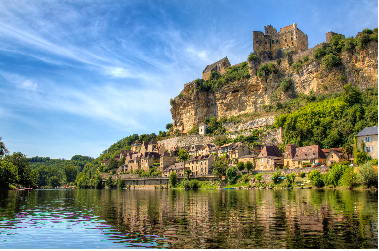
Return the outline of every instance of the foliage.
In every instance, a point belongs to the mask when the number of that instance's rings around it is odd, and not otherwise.
[[[232,139],[231,139],[224,135],[217,135],[213,141],[213,142],[216,146],[220,146],[233,142]]]
[[[340,179],[339,184],[344,186],[347,187],[351,188],[357,185],[358,183],[357,176],[353,169],[354,168],[347,167],[349,168],[345,168],[344,172],[341,178]]]
[[[170,99],[170,105],[173,106],[174,106],[175,102],[175,100],[171,98]]]
[[[166,126],[167,131],[168,130],[173,127],[173,123],[168,123]]]
[[[175,186],[176,188],[177,182],[177,176],[176,172],[172,172],[169,177],[169,182],[170,186],[174,188]]]
[[[49,178],[49,183],[48,181],[49,186],[54,188],[55,187],[59,187],[61,184],[60,180],[55,176],[53,176]]]
[[[253,163],[249,161],[247,161],[245,166],[249,174],[250,170],[255,169],[255,165],[253,165]]]
[[[326,55],[326,50],[324,48],[320,47],[318,49],[317,47],[314,51],[314,55],[313,55],[315,59],[321,58]]]
[[[243,62],[238,66],[236,66],[230,67],[226,69],[226,73],[222,75],[219,73],[214,71],[211,75],[210,79],[205,81],[195,81],[197,84],[197,89],[200,91],[215,91],[232,82],[243,80],[250,78],[249,72],[249,68],[247,62]]]
[[[0,189],[9,189],[11,184],[12,185],[15,186],[18,180],[17,167],[13,165],[14,164],[9,161],[0,159]]]
[[[233,167],[228,168],[226,172],[227,179],[229,184],[234,184],[236,181],[238,175],[237,173],[237,169],[234,165]]]
[[[185,170],[185,173],[187,174],[187,178],[188,180],[192,172],[190,169],[186,169],[188,170]]]
[[[347,164],[343,163],[336,163],[338,164],[334,164],[332,168],[328,173],[326,177],[326,182],[328,185],[332,185],[335,187],[339,185],[339,181],[341,178],[346,168],[350,168]]]
[[[18,184],[25,187],[29,187],[32,188],[37,187],[37,175],[38,175],[37,171],[32,169],[30,164],[23,153],[17,152],[9,156],[9,155],[5,157],[5,161],[6,160],[10,162],[17,168],[18,180]]]
[[[275,183],[273,184],[278,184],[282,175],[281,172],[282,171],[278,171],[276,172],[272,175],[271,180]]]
[[[324,181],[320,171],[318,170],[315,170],[311,171],[308,175],[308,179],[317,187],[323,187],[324,185]]]
[[[354,162],[358,165],[365,163],[369,158],[369,156],[365,151],[365,144],[362,139],[361,144],[361,149],[359,149],[357,145],[357,140],[355,136],[354,138]]]
[[[193,190],[197,190],[200,186],[200,182],[198,180],[194,179],[190,181],[189,182],[189,188]]]
[[[331,53],[323,57],[322,62],[322,68],[326,69],[330,69],[341,64],[341,59],[337,56]]]
[[[260,183],[263,177],[262,174],[260,174],[260,173],[256,175],[255,179]]]
[[[9,152],[7,148],[6,148],[4,143],[1,141],[2,139],[2,137],[0,137],[0,152],[0,156],[5,156],[3,155],[9,154]]]
[[[237,167],[239,171],[243,171],[245,169],[245,165],[244,162],[238,162],[237,165]]]
[[[183,93],[179,93],[178,97],[179,99],[183,98]]]
[[[206,130],[206,134],[212,134],[214,135],[221,134],[225,133],[226,129],[224,128],[222,124],[223,124],[225,119],[223,118],[222,118],[219,120],[218,121],[216,116],[214,116],[210,118],[205,118],[204,122],[208,125],[207,129]]]
[[[300,172],[298,175],[298,177],[304,178],[306,175],[306,173],[304,172]]]
[[[102,187],[102,179],[100,175],[100,173],[99,175],[98,173],[94,175],[91,180],[91,187],[97,189],[101,189]]]
[[[339,147],[345,144],[353,141],[354,136],[365,127],[377,125],[377,109],[378,105],[377,94],[377,90],[373,88],[368,88],[363,92],[347,86],[340,97],[329,99],[321,99],[324,97],[308,96],[302,96],[298,98],[304,100],[306,105],[295,111],[276,116],[274,127],[283,127],[283,140],[286,145],[290,142],[297,144],[299,147],[316,144],[323,148]],[[352,98],[358,92],[361,98],[357,99]],[[345,100],[351,100],[347,104]],[[355,103],[358,99],[361,103]],[[294,105],[294,102],[287,105]]]
[[[108,188],[113,188],[114,187],[114,183],[112,179],[112,177],[110,174],[105,182],[105,186]]]
[[[221,179],[221,177],[226,175],[226,171],[228,166],[228,160],[226,158],[222,158],[217,160],[212,164],[213,169],[212,173],[219,179]]]
[[[257,55],[253,53],[250,53],[248,57],[248,60],[249,62],[257,60]]]
[[[199,132],[199,125],[195,125],[191,128],[192,129],[187,132],[189,134],[198,134]]]
[[[273,63],[270,63],[266,64],[260,65],[259,69],[258,67],[257,76],[260,77],[264,76],[268,77],[271,74],[277,74],[279,71],[275,64]]]
[[[177,156],[178,157],[178,161],[181,162],[187,161],[189,159],[189,155],[188,155],[187,151],[186,151],[183,149],[179,149]]]
[[[281,80],[280,89],[284,92],[285,92],[289,90],[291,86],[292,82],[291,78],[284,78]]]
[[[359,180],[364,186],[369,188],[370,187],[375,186],[373,187],[378,187],[378,175],[377,171],[374,170],[372,161],[369,161],[364,164],[358,167]]]
[[[281,59],[278,59],[276,60],[278,67],[281,63]]]
[[[291,70],[297,73],[299,73],[303,66],[303,62],[300,60],[297,62],[292,64],[290,68],[291,68]]]
[[[125,183],[121,177],[120,177],[117,182],[117,186],[120,190],[121,189],[125,188]]]
[[[294,173],[290,173],[292,174],[287,174],[285,175],[286,179],[287,187],[292,187],[294,183],[296,176],[296,174]]]

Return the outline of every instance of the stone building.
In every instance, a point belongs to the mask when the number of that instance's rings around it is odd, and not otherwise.
[[[363,141],[365,144],[365,151],[370,157],[374,159],[378,159],[378,126],[373,126],[375,127],[367,127],[365,128],[355,136],[357,137],[358,148],[361,149],[361,142]]]
[[[265,31],[264,33],[260,31],[253,31],[253,47],[255,54],[259,55],[263,52],[268,52],[272,53],[272,58],[279,58],[284,56],[284,52],[293,51],[298,52],[308,50],[308,36],[305,34],[298,28],[296,23],[281,28],[279,32],[274,28],[270,25],[264,27]]]
[[[335,163],[338,163],[349,160],[348,159],[348,157],[342,152],[343,148],[342,147],[340,148],[322,149],[322,150],[326,156],[326,165],[329,166]],[[327,155],[325,150],[328,150],[328,154]]]
[[[168,167],[175,164],[177,162],[177,158],[174,154],[165,152],[167,153],[162,154],[160,158],[160,171],[162,171]]]
[[[318,164],[324,165],[326,161],[326,157],[320,146],[316,145],[311,145],[313,146],[308,146],[297,148],[296,147],[296,151],[295,155],[292,160],[292,166],[290,166],[290,169],[297,168],[301,168],[303,164],[311,164],[309,165],[320,163]]]
[[[203,70],[202,75],[202,79],[207,80],[211,77],[211,73],[214,71],[218,72],[222,74],[225,73],[226,68],[230,67],[231,65],[227,57],[224,57],[224,58],[210,65],[207,65],[205,69]]]
[[[256,169],[259,170],[274,170],[279,167],[283,167],[283,159],[282,154],[277,146],[265,146],[261,151],[261,152],[256,158]]]
[[[186,168],[189,168],[191,171],[193,175],[208,175],[212,174],[212,170],[213,170],[212,164],[214,163],[214,155],[210,154],[212,155],[197,156],[193,158],[186,164]]]
[[[326,38],[326,43],[330,43],[331,40],[334,35],[343,35],[341,36],[345,37],[344,35],[340,34],[330,31],[331,32],[328,32],[325,34]]]
[[[206,132],[207,126],[208,128],[207,123],[206,125],[203,121],[199,126],[199,133],[200,135],[204,135]]]

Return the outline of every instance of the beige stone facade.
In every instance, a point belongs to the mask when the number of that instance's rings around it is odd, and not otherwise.
[[[222,74],[226,72],[225,71],[227,68],[231,66],[231,65],[227,57],[224,58],[210,65],[207,65],[205,69],[203,70],[202,75],[202,79],[207,80],[210,78],[213,71],[218,72]]]
[[[168,167],[175,164],[177,161],[177,157],[173,155],[172,156],[168,154],[169,155],[162,155],[160,158],[160,171],[162,171]]]
[[[208,175],[212,174],[212,165],[214,162],[214,155],[206,155],[204,156],[199,156],[195,157],[186,164],[186,167],[190,169],[192,173],[192,175]]]
[[[365,150],[370,157],[374,159],[378,159],[378,126],[374,126],[376,127],[367,127],[357,134],[356,136],[359,149],[361,149],[361,142],[363,141],[365,145]]]

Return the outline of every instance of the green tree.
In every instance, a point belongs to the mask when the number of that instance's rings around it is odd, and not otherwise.
[[[6,160],[1,160],[0,158],[0,189],[10,189],[11,184],[12,186],[16,185],[17,181],[18,181],[17,168],[10,162]]]
[[[228,166],[228,162],[226,158],[222,158],[217,160],[212,164],[213,170],[212,172],[220,181],[223,175],[224,176],[226,175],[226,171]]]
[[[172,123],[168,123],[166,126],[166,130],[171,130],[169,129],[173,127],[173,124]]]
[[[245,166],[248,172],[249,175],[250,171],[250,170],[255,169],[255,165],[253,165],[253,163],[249,161],[248,160]]]
[[[282,171],[278,171],[276,172],[272,175],[271,180],[275,183],[273,184],[278,184],[282,175],[281,172]]]
[[[258,173],[255,178],[260,184],[263,177],[263,175],[259,173],[259,175]]]
[[[351,106],[355,104],[360,104],[362,101],[362,94],[360,90],[351,85],[351,83],[349,83],[343,86],[343,92],[342,97],[343,101],[344,101]]]
[[[11,155],[12,156],[7,156],[7,160],[9,160],[13,165],[17,167],[17,171],[19,179],[17,183],[25,187],[37,187],[37,178],[38,174],[36,170],[32,170],[30,164],[26,158],[25,155],[20,152],[18,152]]]
[[[49,178],[49,186],[55,188],[55,187],[59,187],[61,184],[60,180],[55,176],[53,176]]]
[[[118,164],[119,164],[117,160],[113,159],[110,159],[110,160],[107,167],[108,167],[109,170],[113,170],[118,168]]]
[[[64,170],[66,177],[67,183],[75,182],[77,174],[77,168],[75,166],[71,165],[66,165],[64,166]]]
[[[294,173],[290,174],[286,174],[285,178],[286,176],[287,187],[292,187],[294,183],[296,176],[296,174]]]
[[[308,179],[317,187],[322,187],[324,186],[324,182],[320,171],[318,170],[315,170],[311,171],[308,175]]]
[[[124,180],[120,177],[117,182],[117,186],[120,190],[121,189],[125,188],[125,184]]]
[[[370,186],[378,187],[378,173],[374,170],[372,162],[369,161],[359,167],[358,169],[359,179],[364,186],[369,188]]]
[[[188,155],[187,151],[186,151],[183,149],[179,149],[177,156],[178,156],[178,161],[183,162],[188,160],[189,159],[189,155]]]
[[[187,178],[189,181],[190,177],[190,176],[192,172],[190,169],[186,169],[188,170],[185,170],[185,173],[187,174]]]
[[[358,165],[365,163],[368,159],[369,157],[365,151],[365,144],[362,139],[361,144],[361,149],[359,149],[357,145],[357,140],[355,136],[354,138],[354,162]]]
[[[96,189],[101,189],[102,187],[102,178],[100,174],[98,173],[94,175],[91,180],[91,186]]]
[[[234,165],[233,167],[228,168],[226,172],[226,176],[229,184],[235,184],[237,177],[238,177],[237,173],[237,169]]]
[[[243,171],[245,169],[245,165],[244,162],[238,162],[237,165],[237,167],[239,171]]]
[[[9,152],[7,148],[6,148],[4,143],[1,141],[2,139],[2,137],[0,137],[0,152],[0,156],[5,156],[3,155],[9,154]]]
[[[169,177],[169,182],[171,187],[175,188],[177,183],[177,176],[176,172],[172,172]]]
[[[113,188],[113,184],[112,175],[109,175],[105,183],[105,186],[108,188]]]

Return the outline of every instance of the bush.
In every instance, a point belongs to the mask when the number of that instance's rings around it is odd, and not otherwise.
[[[278,59],[276,60],[278,67],[281,63],[281,59]]]
[[[190,181],[189,180],[188,187],[189,185],[189,189],[196,190],[200,187],[200,182],[198,180],[194,179]]]
[[[183,93],[180,93],[178,96],[179,99],[183,98]]]
[[[227,179],[229,184],[235,184],[235,183],[237,179],[237,168],[235,167],[231,167],[227,169],[226,173]]]
[[[344,186],[347,187],[351,188],[357,185],[357,176],[354,172],[352,168],[349,167],[345,169],[343,174],[341,178],[339,183]]]
[[[304,56],[303,59],[304,62],[308,62],[310,60],[309,56]]]
[[[323,57],[322,62],[322,68],[326,69],[330,69],[341,64],[341,61],[339,57],[334,55],[334,54],[331,53]]]
[[[291,70],[297,73],[299,73],[303,66],[302,62],[298,62],[300,61],[297,62],[292,64],[290,68],[291,68]]]
[[[174,99],[171,98],[170,100],[170,104],[172,107],[175,103]]]
[[[294,173],[290,174],[286,174],[285,178],[286,176],[287,187],[292,187],[296,177],[296,174]]]
[[[320,48],[315,49],[314,54],[314,58],[319,59],[317,58],[321,58],[325,56],[327,52],[326,51],[324,48],[320,47]]]
[[[243,171],[245,168],[244,162],[238,162],[237,165],[237,167],[239,171]]]
[[[177,184],[177,177],[176,172],[172,172],[169,177],[169,182],[171,187],[175,188]]]
[[[252,53],[248,56],[248,60],[249,62],[254,61],[257,59],[257,55],[256,55],[253,53]]]
[[[264,64],[260,66],[257,72],[257,76],[261,77],[261,76],[265,75],[267,78],[270,74],[274,73],[275,74],[279,72],[279,71],[274,63],[267,63],[269,64]]]
[[[283,92],[285,92],[289,90],[291,86],[292,81],[291,78],[283,78],[281,81],[280,87]]]
[[[306,175],[306,173],[304,172],[300,172],[299,174],[298,172],[298,177],[304,178]]]
[[[257,174],[255,178],[259,183],[260,183],[263,177],[262,174]]]
[[[308,179],[317,187],[323,187],[324,185],[324,181],[320,171],[318,170],[315,170],[311,171],[308,175]]]
[[[281,171],[279,171],[275,172],[272,176],[271,179],[274,183],[275,184],[279,183],[281,176],[282,176]]]
[[[199,132],[199,126],[198,125],[194,125],[191,130],[188,131],[188,134],[198,134]]]
[[[326,177],[326,180],[327,184],[332,185],[335,187],[339,185],[339,182],[341,178],[344,173],[346,168],[351,168],[347,165],[342,163],[337,164],[333,165],[332,169],[329,171]]]
[[[374,169],[372,163],[371,161],[367,162],[358,168],[359,179],[362,184],[366,187],[369,188],[373,186],[376,187],[378,187],[378,174]]]

